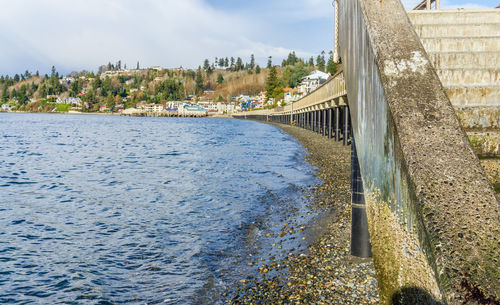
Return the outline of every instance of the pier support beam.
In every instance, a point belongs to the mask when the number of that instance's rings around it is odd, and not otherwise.
[[[363,182],[361,176],[359,162],[356,149],[354,136],[352,134],[351,139],[351,185],[352,195],[351,199],[352,205],[351,239],[351,255],[358,257],[366,258],[372,256],[368,226],[364,193]]]
[[[343,107],[344,116],[343,121],[343,144],[344,146],[348,145],[349,133],[349,109],[346,105],[345,107]]]
[[[332,115],[333,109],[329,108],[331,109],[328,109],[328,138],[331,139],[332,137]]]
[[[319,110],[316,111],[317,115],[317,127],[316,131],[317,133],[321,133],[321,111]]]
[[[322,113],[323,121],[322,119],[323,123],[322,130],[322,135],[324,136],[328,135],[326,133],[327,124],[326,119],[326,114],[327,110],[323,110]]]
[[[339,107],[337,107],[334,109],[335,113],[335,141],[337,141],[337,143],[340,139],[340,120]]]

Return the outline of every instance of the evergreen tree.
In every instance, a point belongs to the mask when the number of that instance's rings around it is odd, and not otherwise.
[[[137,61],[136,70],[139,70],[140,68],[139,61]]]
[[[195,87],[196,94],[201,94],[199,93],[203,92],[203,77],[201,67],[200,65],[199,67],[196,74]]]
[[[334,61],[333,57],[333,53],[331,50],[329,53],[329,57],[326,70],[327,70],[327,72],[333,75],[334,74],[337,72],[337,66],[335,62]]]
[[[217,84],[222,84],[224,80],[222,73],[218,73],[217,78]]]
[[[53,78],[51,79],[56,78],[56,72],[57,74],[55,66],[52,66],[51,71],[51,76],[49,77]]]
[[[239,57],[238,56],[236,63],[236,71],[239,71],[243,69],[244,68],[242,59]]]
[[[203,70],[207,72],[210,68],[210,64],[208,59],[205,59],[203,67]]]
[[[270,56],[268,58],[267,67],[269,70],[272,66],[272,56]]]
[[[8,88],[7,90],[7,85],[5,85],[2,90],[2,94],[1,99],[2,102],[7,102],[7,101],[9,97]]]
[[[235,61],[234,57],[231,57],[230,64],[231,71],[232,70],[236,69],[235,68]]]
[[[259,65],[257,65],[255,69],[255,73],[258,74],[262,73],[261,72],[261,69]]]
[[[324,55],[325,53],[323,50],[321,54],[317,56],[317,64],[318,70],[323,71],[324,73],[325,69],[325,59]]]
[[[110,95],[109,94],[106,98],[106,108],[111,109],[115,106],[115,102],[112,96]]]
[[[251,54],[250,64],[249,67],[250,69],[254,69],[255,67],[255,59],[254,54]]]
[[[314,59],[312,55],[309,60],[308,64],[310,67],[314,67]]]
[[[276,68],[274,66],[270,68],[269,74],[267,79],[265,88],[266,92],[266,101],[274,97],[274,91],[278,86],[279,88],[279,81]]]
[[[222,57],[221,59],[220,57],[219,62],[218,64],[219,68],[223,68],[225,63],[224,59]]]
[[[224,63],[224,67],[227,68],[229,67],[229,61],[228,57],[226,57]]]

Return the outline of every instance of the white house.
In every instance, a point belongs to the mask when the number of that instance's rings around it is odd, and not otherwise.
[[[145,104],[147,105],[142,105],[141,107],[144,111],[149,113],[151,112],[155,113],[159,113],[163,111],[164,108],[162,104]]]
[[[223,103],[219,102],[218,104],[217,102],[217,110],[218,114],[222,114],[226,113],[227,114],[231,114],[235,112],[235,107],[234,103]]]
[[[309,75],[302,79],[301,82],[298,87],[300,93],[304,94],[305,95],[313,91],[326,81],[329,77],[329,74],[323,72],[318,70],[315,70]]]
[[[181,103],[180,101],[167,101],[165,104],[165,108],[168,109],[177,109]]]
[[[200,106],[184,103],[178,107],[178,114],[182,116],[198,116],[196,117],[202,116],[206,116],[208,115],[208,111],[204,108]]]
[[[217,103],[215,103],[210,100],[205,100],[207,101],[202,101],[198,102],[198,105],[204,108],[210,112],[217,112],[218,110]]]
[[[65,99],[57,98],[56,103],[63,104],[67,104],[79,106],[82,104],[82,100],[80,98],[70,97]]]

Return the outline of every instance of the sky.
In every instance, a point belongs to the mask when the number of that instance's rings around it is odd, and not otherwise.
[[[120,60],[130,67],[135,67],[138,61],[141,67],[160,66],[170,68],[178,67],[197,68],[206,57],[213,61],[215,57],[242,57],[246,62],[253,53],[258,63],[265,66],[268,56],[273,56],[273,62],[277,64],[293,50],[299,56],[305,58],[319,54],[323,49],[327,52],[333,48],[333,13],[332,0],[102,0],[0,0],[0,75],[39,71],[43,74],[48,73],[53,65],[63,74],[82,70],[95,71],[101,65]],[[491,8],[500,5],[500,0],[441,0],[441,8]],[[407,9],[413,8],[421,0],[401,0]]]

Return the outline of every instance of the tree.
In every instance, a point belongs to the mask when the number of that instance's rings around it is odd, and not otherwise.
[[[6,84],[3,88],[2,92],[1,101],[3,102],[7,102],[7,101],[9,97],[8,88],[7,90],[7,86]]]
[[[286,60],[283,61],[282,66],[284,67],[290,65],[295,65],[298,61],[298,59],[294,51],[293,51],[291,52],[290,52]]]
[[[236,71],[239,71],[243,69],[244,68],[242,59],[239,57],[238,56],[236,63]]]
[[[315,57],[311,56],[308,63],[308,66],[313,67],[314,65],[314,58]]]
[[[139,70],[140,68],[139,61],[137,61],[136,70]]]
[[[203,90],[203,77],[202,73],[201,66],[199,66],[196,74],[195,87],[196,94],[198,94],[202,92]]]
[[[325,70],[325,53],[323,50],[320,55],[317,56],[317,66],[319,70],[324,72]]]
[[[217,84],[222,84],[224,80],[222,73],[218,73],[217,78]]]
[[[274,91],[279,85],[279,81],[276,68],[274,66],[270,68],[269,74],[267,79],[265,88],[266,90],[266,101],[268,100],[274,96]]]
[[[258,64],[255,69],[255,73],[258,74],[260,74],[261,70],[260,66]]]
[[[250,64],[249,67],[250,69],[254,69],[255,67],[255,58],[254,54],[251,54]]]
[[[335,62],[334,61],[333,57],[333,53],[331,50],[329,53],[329,57],[326,70],[327,70],[328,73],[332,74],[332,75],[336,73],[337,69],[337,66]]]
[[[269,70],[272,66],[272,56],[270,56],[268,58],[267,67]]]
[[[56,78],[56,72],[57,74],[55,66],[52,66],[51,71],[51,76],[49,77],[54,78]]]
[[[306,76],[307,76],[309,72],[306,66],[303,61],[300,61],[291,67],[291,73],[288,85],[293,88],[295,88],[300,81]]]
[[[231,70],[234,70],[235,68],[235,61],[234,57],[231,57],[230,62],[230,66]]]
[[[203,67],[203,70],[207,72],[210,68],[210,64],[208,59],[205,59]]]
[[[111,109],[115,106],[115,102],[112,96],[110,95],[108,95],[106,99],[106,108]]]
[[[227,68],[229,67],[229,61],[228,57],[226,57],[224,63],[224,67]]]
[[[224,58],[220,58],[218,64],[219,68],[223,68],[225,63]]]

